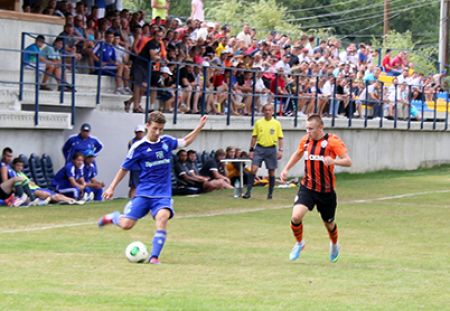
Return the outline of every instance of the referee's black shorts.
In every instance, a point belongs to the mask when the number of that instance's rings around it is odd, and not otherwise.
[[[337,197],[334,191],[327,193],[323,193],[314,191],[306,188],[305,186],[301,185],[297,195],[295,199],[294,205],[303,205],[307,207],[311,212],[317,205],[317,209],[320,214],[323,221],[327,223],[333,222],[335,218],[335,214],[337,206]]]

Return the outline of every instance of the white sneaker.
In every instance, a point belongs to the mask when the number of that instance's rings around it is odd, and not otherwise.
[[[86,201],[88,201],[89,194],[86,192],[85,192],[81,200]]]
[[[123,88],[124,93],[128,95],[132,95],[133,94],[132,90],[128,87],[124,87],[126,88]]]
[[[24,193],[20,198],[16,198],[13,203],[14,208],[15,207],[18,207],[25,203],[28,199],[28,196]]]
[[[35,199],[29,203],[29,206],[36,206],[40,205],[40,201],[42,201],[38,198]]]
[[[87,201],[93,201],[94,199],[94,193],[92,192],[88,194],[88,198]]]

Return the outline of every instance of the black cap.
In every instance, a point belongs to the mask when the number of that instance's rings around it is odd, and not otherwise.
[[[90,124],[86,123],[82,124],[82,125],[80,129],[82,131],[89,131],[87,132],[91,131],[91,127]]]

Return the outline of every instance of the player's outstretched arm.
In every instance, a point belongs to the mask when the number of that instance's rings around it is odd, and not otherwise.
[[[120,182],[126,175],[128,171],[122,168],[120,168],[110,185],[105,191],[103,194],[103,198],[107,200],[112,198],[114,194],[114,192],[117,186]]]
[[[205,115],[203,116],[202,116],[199,123],[195,129],[183,138],[186,144],[185,146],[187,146],[191,144],[196,138],[202,129],[205,125],[207,120],[207,116]]]
[[[327,165],[335,165],[345,167],[349,167],[352,165],[352,161],[350,157],[347,153],[345,153],[338,158],[334,159],[330,157],[326,157],[324,160],[324,164]]]
[[[280,178],[283,183],[286,182],[288,175],[289,170],[299,161],[300,161],[303,156],[303,151],[299,152],[301,151],[296,150],[291,156],[287,164],[286,165],[283,169],[280,175]]]

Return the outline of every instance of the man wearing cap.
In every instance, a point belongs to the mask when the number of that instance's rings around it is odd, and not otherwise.
[[[87,150],[84,154],[84,161],[83,174],[86,186],[85,191],[87,195],[88,200],[102,201],[103,187],[105,186],[104,182],[98,181],[96,178],[98,174],[97,167],[95,164],[95,160],[96,154],[91,150]]]
[[[81,126],[79,134],[75,134],[69,137],[69,138],[65,143],[62,150],[65,160],[66,158],[66,163],[71,161],[74,154],[78,152],[83,154],[89,150],[93,151],[96,156],[103,148],[103,144],[95,137],[90,135],[91,127],[88,123],[85,123]]]
[[[278,72],[280,68],[282,68],[284,74],[289,75],[291,72],[290,59],[291,61],[291,54],[284,54],[281,60],[280,60],[275,64],[275,68],[277,72]]]
[[[130,187],[128,196],[129,198],[133,198],[135,196],[135,192],[139,182],[140,169],[131,169],[130,172],[129,189]],[[128,149],[130,149],[132,145],[138,141],[139,141],[144,138],[145,134],[145,126],[143,125],[139,125],[134,128],[135,137],[128,142]]]
[[[165,88],[165,90],[161,89],[157,91],[157,98],[163,106],[159,108],[164,112],[172,112],[174,104],[175,98],[173,90],[167,90],[170,88],[174,88],[174,81],[172,78],[173,74],[167,66],[163,66],[160,71],[160,77],[158,83],[158,88]]]

